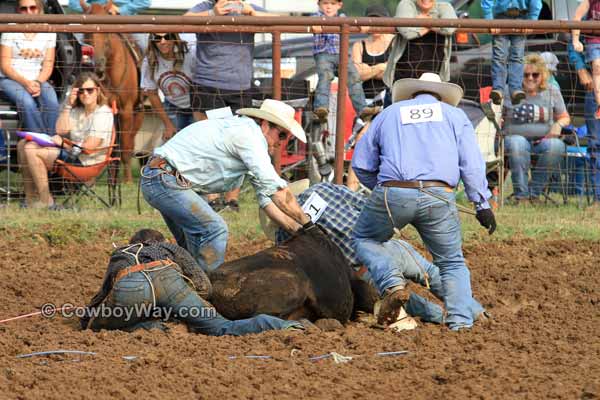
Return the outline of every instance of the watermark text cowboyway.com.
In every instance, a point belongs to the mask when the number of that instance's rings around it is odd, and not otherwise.
[[[41,306],[41,316],[48,318],[52,318],[58,315],[64,318],[116,318],[126,321],[142,319],[158,319],[166,321],[172,318],[215,318],[217,314],[215,307],[179,306],[177,308],[169,307],[157,307],[147,303],[124,306],[107,305],[103,303],[94,308],[79,307],[69,303],[65,303],[59,306],[52,303],[46,303]]]

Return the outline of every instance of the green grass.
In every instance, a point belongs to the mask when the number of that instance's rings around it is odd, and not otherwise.
[[[121,189],[123,202],[120,208],[105,209],[100,203],[84,199],[76,209],[59,212],[51,212],[44,210],[20,209],[18,201],[13,201],[5,207],[0,208],[0,230],[8,232],[20,232],[26,236],[42,235],[51,243],[62,243],[92,240],[101,233],[117,240],[126,240],[135,230],[146,227],[153,228],[169,233],[159,213],[140,199],[141,215],[137,211],[137,184],[124,184]],[[562,205],[562,198],[556,194],[552,196],[561,206],[548,204],[544,206],[514,206],[506,205],[496,212],[498,228],[495,234],[490,237],[473,216],[461,213],[464,241],[498,241],[516,238],[551,239],[600,240],[600,224],[596,223],[600,215],[600,210],[577,208],[578,198],[570,197],[568,205]],[[232,240],[243,238],[251,240],[264,237],[260,228],[254,191],[246,184],[241,197],[241,213],[225,212],[221,214],[227,222]],[[407,227],[402,232],[404,237],[417,239],[418,235],[414,229]],[[16,191],[20,186],[20,174],[12,173],[10,179]],[[106,181],[100,181],[97,186],[99,194],[106,198]],[[457,197],[460,204],[470,208],[463,191],[459,191]],[[132,169],[135,181],[139,180],[139,168],[136,160]],[[6,171],[0,171],[0,188],[4,187],[7,178]],[[510,182],[506,183],[506,193],[511,193]],[[0,204],[5,203],[0,198]]]
[[[76,210],[56,211],[21,209],[17,200],[0,208],[0,230],[4,234],[18,234],[28,237],[44,237],[49,243],[59,245],[65,243],[91,241],[99,235],[109,235],[113,241],[126,240],[135,230],[146,227],[158,229],[165,233],[169,233],[159,213],[153,209],[141,198],[141,215],[137,211],[137,184],[122,185],[123,205],[119,208],[105,209],[99,203],[84,199]],[[595,210],[576,208],[577,200],[572,198],[569,205],[553,206],[505,206],[496,212],[498,228],[495,234],[491,236],[479,225],[474,216],[461,213],[464,241],[499,241],[517,238],[548,239],[600,240],[600,226],[597,222],[600,212]],[[262,238],[254,191],[247,186],[241,197],[241,211],[237,213],[227,211],[222,213],[229,227],[231,240]],[[419,238],[415,230],[409,227],[402,231],[405,238]],[[97,190],[104,195],[107,189],[103,184]],[[468,206],[460,194],[460,201],[463,205]]]

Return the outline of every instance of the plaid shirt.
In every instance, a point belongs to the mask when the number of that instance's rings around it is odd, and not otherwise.
[[[339,34],[333,34],[324,33],[320,34],[314,34],[313,54],[327,53],[328,54],[339,54],[339,49],[340,43]],[[326,15],[321,11],[316,12],[313,16],[323,17]],[[347,16],[343,13],[339,13],[338,16],[341,17]]]
[[[366,201],[365,197],[352,191],[344,186],[327,183],[319,183],[302,192],[298,197],[298,203],[303,204],[314,191],[327,202],[327,206],[324,212],[318,220],[317,223],[327,234],[332,241],[336,244],[352,268],[361,265],[357,258],[351,243],[351,236],[352,230]],[[278,244],[291,237],[290,235],[282,229],[279,229],[276,235],[276,241]]]

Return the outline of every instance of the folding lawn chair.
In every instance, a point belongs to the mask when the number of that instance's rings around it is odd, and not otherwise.
[[[89,155],[106,151],[105,159],[99,163],[85,166],[69,164],[60,160],[55,161],[53,172],[61,178],[64,184],[65,194],[66,198],[63,203],[65,205],[70,202],[73,205],[78,203],[82,196],[98,199],[105,207],[109,208],[116,204],[120,204],[121,193],[118,183],[118,169],[120,158],[111,156],[115,146],[116,136],[115,126],[113,127],[110,146],[91,149],[85,149],[81,152]],[[108,198],[104,199],[93,189],[98,180],[112,167],[117,170],[111,170],[107,177],[108,193]],[[67,138],[64,143],[73,144]]]

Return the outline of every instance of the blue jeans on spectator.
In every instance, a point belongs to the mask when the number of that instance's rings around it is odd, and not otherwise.
[[[508,83],[509,96],[517,90],[522,90],[523,68],[523,62],[525,47],[526,36],[522,35],[493,35],[493,49],[491,69],[492,81],[493,90],[499,90],[505,93],[506,91],[507,77]]]
[[[339,54],[334,54],[320,53],[314,55],[318,77],[318,81],[315,93],[315,98],[313,108],[316,109],[322,107],[329,109],[329,99],[331,83],[335,76],[339,63]],[[348,90],[351,101],[355,111],[359,116],[366,105],[366,99],[362,85],[362,81],[353,61],[349,57],[348,68]]]
[[[590,159],[591,169],[591,182],[593,187],[594,201],[600,201],[600,120],[596,119],[594,115],[597,107],[593,91],[586,92],[585,99],[584,116],[587,129],[587,151]]]
[[[185,188],[180,185],[175,177],[158,168],[153,169],[146,166],[143,170],[141,181],[141,190],[146,201],[153,207],[159,211],[176,240],[178,245],[186,249],[206,272],[214,270],[223,263],[227,242],[228,234],[227,225],[221,216],[215,212],[201,196],[190,188]]]
[[[54,135],[57,120],[59,112],[59,106],[57,96],[55,90],[49,83],[45,82],[41,84],[41,92],[39,96],[33,98],[21,84],[13,80],[6,78],[0,78],[0,89],[4,94],[16,107],[23,124],[23,130]]]
[[[191,108],[188,109],[180,108],[174,105],[167,100],[163,101],[163,107],[169,118],[178,131],[179,131],[186,127],[194,122],[193,112]]]
[[[473,322],[470,274],[463,256],[460,223],[456,206],[454,192],[443,188],[427,188],[428,192],[435,194],[438,198],[418,189],[387,188],[377,185],[361,213],[353,231],[353,243],[359,259],[368,269],[380,293],[395,286],[404,286],[406,277],[399,271],[398,262],[402,261],[386,255],[390,245],[385,243],[393,236],[393,227],[400,229],[410,223],[416,228],[433,258],[433,263],[439,267],[441,278],[441,291],[447,313],[446,322],[452,330],[472,326]],[[385,205],[384,190],[388,191],[388,203],[393,220],[392,224]]]
[[[566,150],[565,144],[560,139],[556,138],[542,139],[538,144],[537,142],[519,135],[510,135],[505,137],[505,146],[511,172],[511,176],[515,198],[520,199],[531,197],[536,198],[543,192],[553,171],[557,171],[560,162]],[[528,185],[528,174],[530,167],[532,153],[537,155],[537,161],[535,166],[531,172],[531,183]]]
[[[405,286],[408,279],[425,287],[427,283],[424,275],[427,274],[430,289],[431,293],[439,299],[443,301],[443,287],[439,268],[435,265],[426,259],[409,244],[403,241],[392,239],[382,244],[383,250],[380,256],[389,258],[386,261],[392,264],[392,272],[391,282],[389,287],[400,286]],[[421,318],[422,321],[441,324],[444,320],[443,309],[438,305],[412,292],[404,307],[407,313],[412,316]],[[475,299],[471,299],[471,313],[474,321],[485,310]],[[365,273],[365,279],[370,279],[370,273]]]
[[[103,329],[117,329],[131,332],[137,329],[163,328],[156,316],[160,315],[161,319],[176,319],[186,323],[191,332],[215,336],[228,335],[236,336],[254,333],[258,333],[268,330],[302,326],[298,322],[282,320],[278,318],[262,314],[252,318],[234,321],[226,319],[218,313],[211,304],[203,300],[195,291],[191,289],[181,276],[178,271],[171,267],[160,267],[153,270],[129,274],[116,283],[106,300],[98,307],[112,311],[91,320],[90,328],[96,331]]]

